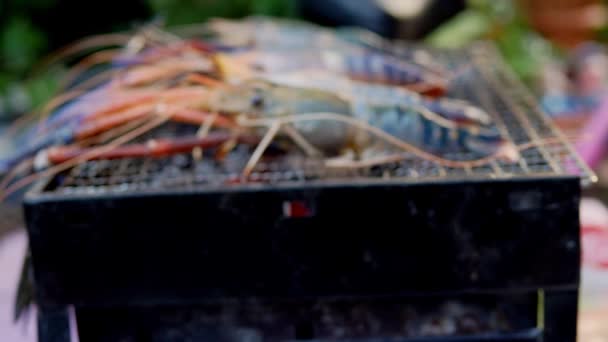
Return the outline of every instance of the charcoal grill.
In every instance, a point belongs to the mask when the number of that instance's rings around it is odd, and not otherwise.
[[[531,95],[506,68],[493,46],[483,43],[461,51],[432,51],[457,71],[467,67],[449,89],[449,95],[477,103],[493,116],[504,135],[518,145],[531,144],[516,164],[496,161],[480,168],[448,168],[404,154],[404,160],[380,167],[354,170],[329,170],[318,161],[298,157],[265,159],[244,183],[239,174],[247,159],[247,152],[236,149],[222,165],[206,159],[198,163],[187,154],[159,159],[92,160],[36,185],[26,196],[25,207],[39,307],[39,335],[41,341],[70,341],[69,326],[76,327],[82,341],[362,341],[575,341],[580,257],[578,207],[581,185],[596,179],[553,125],[543,116]],[[152,134],[173,134],[178,127],[166,127]],[[453,153],[446,158],[466,159],[472,156]],[[68,321],[69,312],[74,312],[75,322]]]

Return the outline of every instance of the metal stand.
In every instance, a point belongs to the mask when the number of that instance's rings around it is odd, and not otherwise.
[[[38,327],[38,338],[39,342],[71,342],[69,316],[67,308],[60,309],[62,308],[49,309],[39,308],[37,313]]]

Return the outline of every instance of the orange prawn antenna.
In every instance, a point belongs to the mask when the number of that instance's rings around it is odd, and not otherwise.
[[[5,189],[0,189],[0,204],[12,194],[40,179],[44,177],[50,177],[62,172],[90,159],[94,158],[98,155],[105,153],[125,144],[126,143],[165,123],[169,119],[169,115],[160,115],[155,118],[157,119],[152,120],[130,132],[113,140],[106,145],[100,146],[93,149],[82,155],[62,163],[40,172],[32,174],[17,181]]]
[[[111,80],[123,70],[109,69],[100,72],[75,86],[70,88],[73,92],[74,91],[78,90],[83,91],[91,90],[93,88]]]
[[[68,160],[63,163],[54,166],[46,170],[25,177],[12,184],[5,189],[0,189],[0,203],[17,191],[41,178],[55,175],[70,168],[88,160],[96,158],[115,149],[157,127],[169,120],[182,121],[196,121],[196,124],[202,124],[210,116],[216,114],[203,112],[184,112],[184,108],[174,108],[176,109],[165,108],[159,114],[159,111],[166,106],[157,103],[156,110],[149,110],[146,112],[138,112],[134,111],[125,116],[118,118],[105,119],[83,128],[78,134],[80,138],[86,138],[99,133],[113,129],[119,125],[125,124],[138,119],[149,117],[153,118],[142,125],[116,138],[105,145],[95,147],[88,150],[83,154]],[[220,126],[224,125],[228,126],[233,125],[231,121],[216,120],[213,125]]]
[[[119,96],[114,92],[110,92],[106,95],[108,98],[117,97],[117,99],[99,106],[97,109],[91,111],[84,120],[87,121],[94,120],[101,117],[115,114],[119,114],[123,111],[141,105],[150,104],[161,98],[165,101],[180,101],[199,96],[206,93],[205,88],[192,86],[187,87],[164,89],[145,88],[140,90],[130,90],[127,96]]]
[[[250,144],[254,144],[258,142],[257,137],[252,135],[237,135],[227,132],[212,132],[205,137],[188,136],[182,137],[151,139],[144,143],[139,143],[126,145],[97,155],[88,160],[107,159],[136,158],[139,157],[161,157],[174,154],[190,152],[198,148],[202,149],[205,148],[220,147],[228,141],[235,141],[235,143]],[[51,164],[59,164],[84,154],[92,150],[92,148],[84,148],[72,145],[73,146],[57,147],[53,148],[48,151],[48,162]]]
[[[210,87],[217,87],[222,86],[225,84],[223,82],[207,76],[197,73],[193,74],[189,74],[186,79],[186,81]]]
[[[32,157],[23,161],[19,164],[14,167],[7,173],[5,175],[0,182],[0,192],[12,183],[19,175],[19,174],[25,170],[31,170],[34,166],[34,161],[35,157]]]
[[[185,108],[174,111],[176,112],[172,114],[172,119],[179,122],[201,126],[208,122],[210,120],[214,120],[210,122],[210,126],[231,129],[236,129],[237,127],[236,123],[232,120],[226,117],[213,112],[206,112],[193,109]]]
[[[66,93],[60,94],[51,99],[47,104],[40,109],[34,110],[21,116],[10,125],[5,133],[7,138],[13,138],[18,131],[29,123],[39,118],[39,122],[44,122],[48,116],[52,111],[60,106],[82,94],[82,91],[71,91]],[[43,130],[45,127],[41,125],[40,130]]]
[[[64,89],[72,83],[84,72],[93,66],[105,63],[111,62],[121,51],[121,49],[109,49],[94,53],[86,57],[71,68],[61,81],[61,88]]]
[[[192,39],[190,39],[186,41],[187,46],[204,53],[213,53],[217,50],[214,47],[200,40]]]
[[[79,40],[60,49],[44,58],[34,66],[32,73],[36,74],[42,70],[68,57],[85,51],[90,49],[113,46],[123,46],[131,39],[131,35],[124,33],[117,33],[113,34],[104,34],[86,38]]]
[[[161,63],[150,65],[144,65],[135,67],[128,71],[122,74],[118,81],[119,85],[130,86],[138,86],[158,81],[159,80],[165,80],[185,73],[200,72],[211,72],[213,67],[211,62],[201,59],[185,59],[173,58],[170,63],[166,60]]]
[[[48,103],[42,110],[40,114],[40,121],[41,125],[39,126],[38,131],[43,133],[49,130],[46,120],[52,112],[54,110],[58,108],[62,105],[72,100],[85,93],[84,91],[77,90],[75,91],[70,91],[59,95],[52,99]]]

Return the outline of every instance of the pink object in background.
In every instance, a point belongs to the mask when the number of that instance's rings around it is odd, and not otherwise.
[[[582,250],[582,258],[585,265],[604,268],[608,268],[608,210],[603,203],[596,199],[588,198],[583,198],[581,202],[580,209],[581,234]]]
[[[608,96],[605,96],[602,100],[600,105],[592,115],[581,131],[581,138],[576,145],[576,149],[586,163],[593,168],[600,162],[605,151],[605,146],[608,135]]]
[[[16,323],[13,322],[13,314],[15,293],[20,275],[23,258],[27,244],[27,238],[25,231],[21,230],[0,238],[0,341],[5,342],[32,342],[37,341],[36,320],[36,315],[33,311],[29,317],[29,321]]]

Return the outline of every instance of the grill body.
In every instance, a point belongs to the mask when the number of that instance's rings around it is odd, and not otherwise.
[[[42,309],[64,308],[71,305],[84,312],[82,318],[95,317],[90,308],[194,307],[218,300],[252,299],[305,302],[313,298],[405,298],[425,296],[459,296],[472,293],[502,295],[517,293],[534,297],[526,307],[536,304],[539,291],[545,292],[545,313],[546,324],[542,334],[526,336],[533,341],[559,327],[561,336],[573,336],[575,331],[576,301],[579,278],[578,200],[580,183],[576,176],[555,179],[401,184],[335,184],[267,189],[251,187],[237,191],[154,193],[135,196],[100,196],[94,200],[75,197],[52,200],[30,199],[26,206],[39,303]],[[294,202],[309,208],[306,216],[292,217],[286,207]],[[559,306],[553,299],[565,297],[571,301]],[[549,319],[569,321],[552,328]],[[530,328],[538,328],[536,320]],[[115,321],[115,314],[106,318]]]

